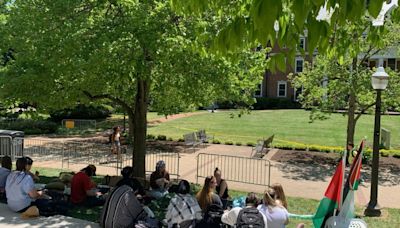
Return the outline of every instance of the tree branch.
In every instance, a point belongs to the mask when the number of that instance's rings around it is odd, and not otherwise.
[[[356,123],[357,121],[366,110],[367,112],[367,110],[375,105],[375,102],[372,103],[362,108],[358,114],[357,115],[355,119]]]
[[[130,112],[133,114],[134,111],[132,107],[131,107],[125,102],[119,98],[112,96],[108,94],[104,94],[92,95],[90,92],[86,91],[82,91],[87,97],[93,100],[107,99],[111,100],[120,105],[125,109],[128,111],[126,112]]]

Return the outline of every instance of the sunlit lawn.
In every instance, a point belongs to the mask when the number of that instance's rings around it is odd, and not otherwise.
[[[267,111],[253,111],[249,114],[245,114],[237,118],[238,111],[224,111],[213,113],[207,113],[178,119],[163,123],[153,126],[149,126],[148,133],[155,135],[165,135],[177,139],[183,137],[183,134],[203,129],[214,136],[223,143],[227,141],[240,142],[245,145],[248,142],[254,142],[258,139],[266,138],[273,134],[275,135],[275,142],[284,141],[291,141],[309,144],[314,144],[330,146],[344,146],[346,138],[347,117],[340,114],[332,114],[328,120],[309,122],[309,112],[304,110],[269,110]],[[382,116],[382,127],[391,131],[391,139],[392,147],[400,148],[400,116]],[[368,142],[372,144],[374,117],[373,115],[363,115],[359,120],[357,125],[355,141],[358,142],[362,137],[366,136]]]

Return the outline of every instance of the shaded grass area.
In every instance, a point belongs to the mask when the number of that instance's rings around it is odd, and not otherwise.
[[[364,208],[360,207],[356,207],[356,215],[359,216],[366,221],[369,227],[400,227],[400,209],[383,208],[382,212],[382,216],[377,218],[366,217],[362,217]],[[288,212],[295,214],[314,214],[318,205],[319,201],[317,200],[294,197],[288,197]],[[97,222],[103,207],[96,207],[94,208],[75,208],[69,211],[69,216],[76,218],[83,219],[88,221]],[[68,170],[45,168],[34,168],[31,170],[40,172],[41,183],[46,183],[58,177],[59,171],[70,171]],[[308,227],[312,227],[312,221],[310,220],[291,219],[288,228],[295,227],[299,223],[304,223]],[[248,192],[230,190],[230,194],[233,198],[241,196],[246,196]],[[101,183],[103,176],[97,176],[92,179],[97,183]],[[201,186],[193,184],[193,191],[194,193],[200,190]],[[262,198],[261,193],[258,197]]]
[[[223,143],[227,141],[240,142],[244,145],[249,142],[256,142],[257,139],[268,138],[270,135],[275,134],[274,142],[296,142],[329,146],[341,146],[345,145],[346,138],[347,116],[340,114],[331,114],[329,120],[309,122],[309,118],[310,112],[303,110],[265,110],[263,111],[253,111],[249,114],[245,114],[238,117],[239,111],[222,111],[214,113],[207,113],[187,117],[174,120],[149,127],[148,133],[154,135],[158,135],[162,134],[175,139],[182,138],[184,134],[202,129],[213,135]],[[400,148],[400,131],[398,127],[400,123],[400,116],[392,116],[384,115],[381,122],[382,127],[391,131],[391,143],[393,148]],[[374,116],[365,114],[358,121],[356,132],[355,141],[357,142],[365,136],[372,145],[373,133]]]

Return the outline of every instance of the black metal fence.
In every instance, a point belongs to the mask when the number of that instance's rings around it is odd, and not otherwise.
[[[210,154],[201,153],[197,155],[197,167],[196,182],[198,183],[199,177],[204,178],[213,174],[214,169],[217,167],[223,172],[223,178],[228,181],[249,184],[266,186],[270,186],[271,166],[271,162],[268,160],[257,158],[251,158],[235,156],[226,155]]]

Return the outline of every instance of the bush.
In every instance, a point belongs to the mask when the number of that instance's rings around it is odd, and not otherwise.
[[[400,158],[400,152],[397,152],[393,154],[393,157],[396,158]]]
[[[180,138],[176,141],[180,142],[184,142],[184,139],[182,138]]]
[[[158,135],[157,138],[157,140],[164,141],[165,141],[167,137],[164,135]]]
[[[255,145],[255,143],[253,142],[247,142],[246,145],[249,146],[254,147]]]
[[[236,142],[235,145],[237,146],[241,146],[243,144],[240,142]]]
[[[228,145],[233,145],[233,142],[231,141],[227,141],[223,144]]]
[[[104,119],[110,116],[112,112],[112,108],[108,106],[101,105],[97,106],[91,105],[79,105],[74,108],[70,109],[65,109],[54,111],[50,113],[50,117],[53,121],[58,122],[59,122],[64,119]]]
[[[211,142],[214,144],[220,144],[221,142],[219,140],[215,139]]]
[[[146,136],[147,140],[153,140],[157,138],[153,135],[151,134],[149,134]]]
[[[384,150],[381,150],[380,153],[381,156],[384,157],[389,157],[389,152]]]
[[[173,141],[173,138],[172,137],[168,137],[167,140],[168,141]]]
[[[55,123],[51,121],[47,121],[41,120],[39,121],[27,119],[25,120],[20,119],[22,120],[18,120],[11,122],[0,122],[0,128],[13,130],[22,131],[27,135],[34,134],[49,134],[54,133],[58,130],[58,125]]]
[[[260,97],[256,98],[256,103],[252,105],[255,110],[274,109],[297,109],[301,108],[301,107],[300,103],[292,101],[292,100],[284,98],[273,98],[263,97]]]

